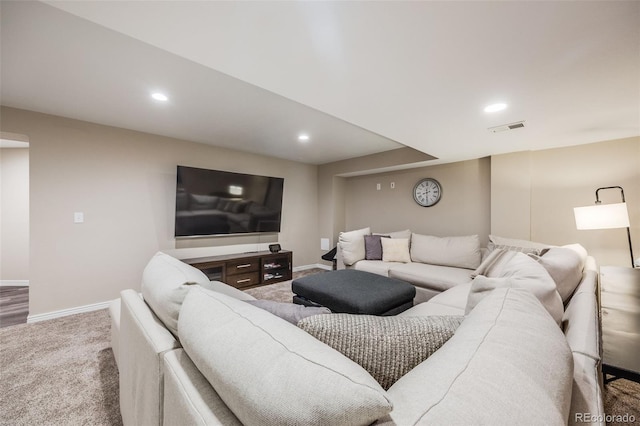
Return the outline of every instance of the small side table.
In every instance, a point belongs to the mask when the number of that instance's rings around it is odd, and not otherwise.
[[[603,373],[640,382],[640,269],[612,266],[601,266],[600,271],[601,305],[603,350]]]

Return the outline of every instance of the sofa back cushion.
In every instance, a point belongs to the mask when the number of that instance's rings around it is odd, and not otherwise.
[[[227,405],[243,424],[264,425],[296,424],[315,425],[342,424],[370,424],[391,411],[392,405],[380,385],[360,366],[290,323],[250,304],[195,286],[185,298],[179,322],[179,337],[188,355]]]
[[[142,294],[144,299],[158,317],[173,334],[177,337],[177,323],[181,305],[191,285],[208,285],[209,281],[206,275],[199,270],[164,253],[158,252],[152,258],[145,267],[142,277]]]
[[[562,300],[556,289],[556,284],[546,270],[532,258],[520,252],[503,250],[501,258],[499,262],[500,266],[499,270],[491,269],[489,276],[479,275],[473,279],[467,302],[465,313],[471,312],[478,303],[495,289],[504,287],[511,288],[522,288],[532,293],[543,305],[557,324],[561,323],[564,310]]]
[[[478,235],[447,237],[439,237],[417,234],[413,233],[411,240],[411,261],[425,263],[436,265],[475,269],[480,265],[481,259],[480,241]]]
[[[365,235],[370,235],[370,227],[347,232],[341,232],[339,235],[339,243],[342,254],[342,258],[345,265],[350,266],[359,261],[365,259],[366,252],[364,238]]]
[[[536,256],[535,259],[545,268],[556,284],[558,292],[565,304],[567,302],[582,279],[584,262],[579,254],[573,249],[561,247],[552,247],[541,256]]]
[[[531,253],[540,255],[543,250],[552,246],[551,245],[527,240],[508,238],[493,235],[489,235],[488,251],[492,251],[496,249],[506,249],[526,253]]]
[[[180,311],[184,298],[192,286],[199,285],[212,290],[224,293],[230,296],[244,300],[253,300],[253,297],[226,284],[215,281],[210,281],[204,273],[198,269],[162,252],[157,252],[149,262],[144,269],[142,279],[142,294],[145,301],[172,334],[177,337],[177,324]]]
[[[573,375],[572,356],[564,336],[535,297],[523,289],[497,289],[485,299],[467,316],[451,339],[425,361],[397,381],[388,391],[395,408],[390,415],[394,425],[461,425],[484,424],[490,425],[545,424],[566,424],[568,419]]]
[[[400,238],[411,239],[412,234],[411,230],[407,229],[405,230],[398,231],[383,233],[374,233],[374,235],[387,236],[391,238]]]

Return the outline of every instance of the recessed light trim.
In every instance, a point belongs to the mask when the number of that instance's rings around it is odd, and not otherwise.
[[[159,92],[155,92],[150,96],[154,99],[158,101],[162,101],[163,102],[168,101],[168,97],[164,94]]]
[[[306,142],[309,141],[310,138],[309,135],[305,134],[301,134],[298,136],[298,140],[302,142]]]
[[[507,104],[505,103],[496,103],[487,106],[484,108],[484,112],[489,113],[491,113],[501,111],[507,108]]]

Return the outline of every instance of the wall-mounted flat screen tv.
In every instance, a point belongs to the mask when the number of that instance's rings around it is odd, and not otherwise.
[[[275,233],[280,232],[284,178],[271,177],[181,166],[177,166],[176,206],[175,213],[175,237],[188,237],[256,233]]]

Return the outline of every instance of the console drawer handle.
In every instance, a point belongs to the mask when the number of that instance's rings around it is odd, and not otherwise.
[[[237,280],[237,284],[248,282],[252,281],[250,280],[252,279],[243,279],[241,280]]]
[[[250,267],[253,265],[249,264],[241,264],[243,265],[238,265],[236,268],[238,269]]]

